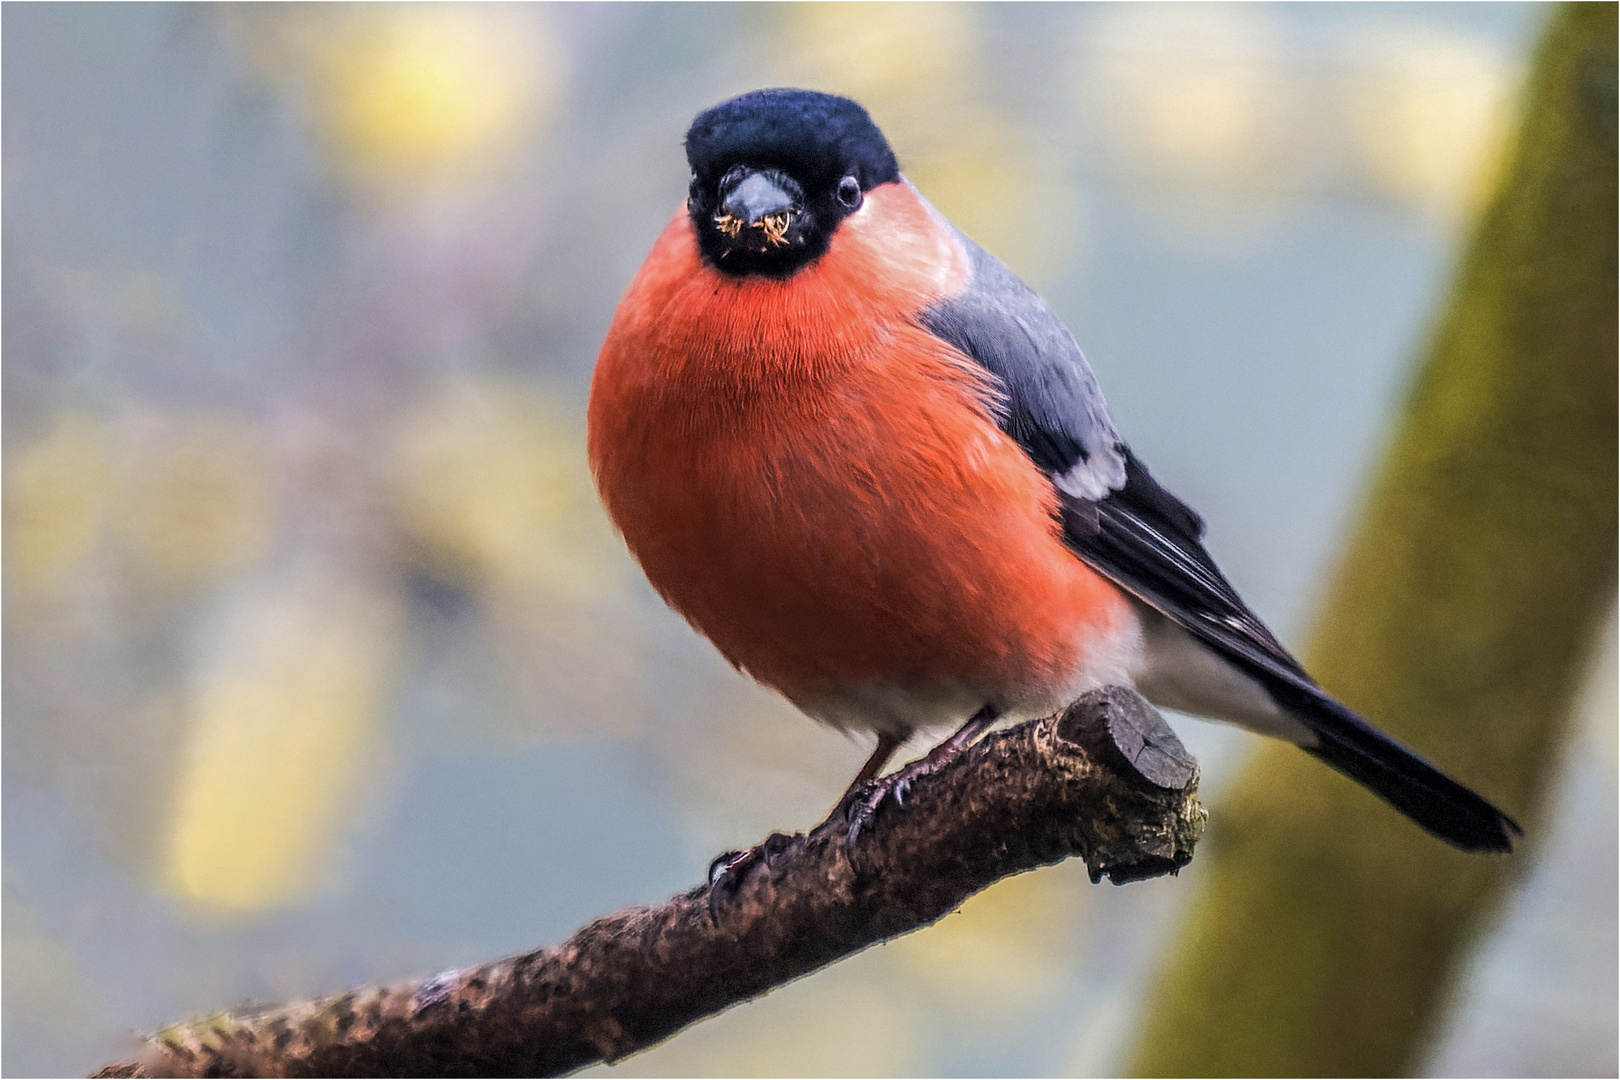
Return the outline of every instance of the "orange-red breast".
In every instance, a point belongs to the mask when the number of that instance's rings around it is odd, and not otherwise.
[[[733,663],[820,721],[879,734],[878,747],[851,790],[872,779],[898,744],[920,726],[961,725],[927,757],[867,790],[852,812],[853,833],[890,794],[949,759],[994,720],[1050,714],[1099,684],[1133,685],[1152,701],[1290,740],[1371,788],[1434,834],[1466,849],[1509,850],[1516,825],[1493,806],[1396,743],[1322,691],[1239,598],[1201,545],[1202,520],[1156,482],[1118,436],[1091,371],[1070,333],[1017,277],[947,222],[902,175],[884,137],[859,104],[830,95],[781,89],[749,92],[698,115],[686,137],[691,189],[622,299],[598,359],[589,402],[589,455],[601,498],[658,592]]]

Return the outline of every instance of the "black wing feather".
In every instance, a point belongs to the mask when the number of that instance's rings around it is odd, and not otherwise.
[[[1083,560],[1223,653],[1238,653],[1278,677],[1315,687],[1299,664],[1243,602],[1201,543],[1203,523],[1199,516],[1159,485],[1135,456],[1126,450],[1126,484],[1119,490],[1096,502],[1063,496],[1065,541]]]

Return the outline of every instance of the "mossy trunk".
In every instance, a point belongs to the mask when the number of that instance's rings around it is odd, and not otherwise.
[[[1595,631],[1614,592],[1617,540],[1616,7],[1605,3],[1559,8],[1535,59],[1518,140],[1496,193],[1473,233],[1444,316],[1330,591],[1305,661],[1325,687],[1522,820],[1533,844]],[[1272,744],[1260,751],[1213,815],[1201,858],[1205,879],[1148,1004],[1131,1071],[1139,1075],[1396,1075],[1414,1067],[1468,940],[1527,855],[1502,858],[1462,854],[1425,835],[1372,796],[1290,747]]]

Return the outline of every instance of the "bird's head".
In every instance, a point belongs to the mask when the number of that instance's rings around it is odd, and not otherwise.
[[[897,162],[884,136],[861,106],[845,98],[803,90],[765,88],[721,103],[697,116],[686,136],[686,151],[692,172],[688,208],[704,258],[720,271],[733,276],[760,275],[784,279],[825,253],[841,221],[861,208],[866,191],[899,178]]]

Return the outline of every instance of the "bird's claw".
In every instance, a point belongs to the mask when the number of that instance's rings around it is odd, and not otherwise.
[[[735,894],[753,866],[761,862],[768,868],[772,867],[777,859],[791,847],[794,837],[774,831],[760,844],[748,849],[729,851],[717,856],[710,864],[708,873],[709,889],[708,903],[711,916],[718,918],[718,902]]]
[[[887,789],[882,781],[868,783],[858,789],[846,808],[845,814],[847,823],[846,844],[846,853],[852,857],[856,841],[863,830],[873,822],[877,809],[887,794]]]
[[[936,772],[954,755],[937,760],[931,755],[909,764],[889,776],[872,781],[855,790],[846,805],[845,814],[848,825],[846,837],[846,852],[852,856],[855,845],[861,833],[871,825],[884,802],[891,798],[897,807],[904,809],[917,781]]]
[[[707,905],[711,920],[718,926],[722,903],[734,896],[750,866],[760,858],[760,848],[754,848],[725,852],[712,861],[709,868],[709,885]]]
[[[880,808],[891,796],[899,807],[904,807],[906,794],[910,791],[911,777],[907,776],[909,768],[868,783],[858,790],[846,811],[848,826],[846,837],[846,851],[852,858],[855,845],[861,833],[873,823]]]
[[[735,850],[722,853],[711,862],[708,872],[708,879],[711,889],[723,887],[734,892],[748,866],[760,856],[758,847],[744,850]]]

